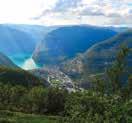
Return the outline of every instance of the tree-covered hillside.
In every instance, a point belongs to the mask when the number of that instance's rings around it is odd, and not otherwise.
[[[47,86],[47,81],[43,79],[39,79],[39,78],[35,76],[30,73],[19,68],[13,68],[0,66],[0,82],[5,84],[16,85],[22,85],[26,87],[38,86],[39,85]]]

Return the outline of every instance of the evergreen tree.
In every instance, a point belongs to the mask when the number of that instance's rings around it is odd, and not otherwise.
[[[118,53],[116,57],[116,59],[112,66],[107,70],[107,74],[109,83],[110,83],[111,87],[113,93],[120,91],[122,88],[122,82],[121,82],[125,77],[126,71],[127,73],[126,66],[126,59],[130,51],[130,49],[128,47],[122,46],[120,51]]]

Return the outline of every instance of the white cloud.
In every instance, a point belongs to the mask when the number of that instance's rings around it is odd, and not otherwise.
[[[115,24],[132,25],[132,0],[0,0],[0,22],[4,22],[23,23],[33,23],[51,25],[78,24],[87,24],[102,25],[106,25],[110,24],[114,25]]]
[[[132,0],[58,0],[55,5],[55,6],[49,9],[45,10],[43,10],[42,14],[36,19],[41,20],[41,22],[45,23],[47,22],[45,18],[48,18],[50,21],[50,23],[58,24],[58,22],[60,22],[64,24],[84,23],[85,24],[104,25],[113,24],[122,24],[131,25],[132,23],[130,20],[132,20]],[[50,19],[51,17],[51,21]]]
[[[0,0],[0,23],[32,23],[36,22],[30,19],[32,18],[39,15],[40,13],[41,15],[42,10],[52,8],[55,4],[56,0],[51,0],[53,1],[49,0]]]

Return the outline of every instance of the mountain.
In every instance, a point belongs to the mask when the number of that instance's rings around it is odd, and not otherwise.
[[[33,86],[40,85],[48,86],[50,84],[44,79],[40,79],[34,75],[28,72],[23,70],[18,67],[6,56],[2,53],[0,53],[0,84],[1,82],[5,84],[9,83],[15,85],[22,85],[27,87],[31,86],[29,87]]]
[[[26,33],[22,31],[17,30],[9,27],[5,25],[0,25],[0,51],[7,55],[12,54],[24,52],[26,53],[26,52],[28,53],[33,51],[35,46],[35,41],[31,36]]]
[[[5,66],[8,67],[6,66],[11,67],[17,67],[9,58],[2,53],[0,53],[0,66]]]
[[[32,53],[34,50],[37,43],[37,42],[41,41],[42,37],[46,35],[50,30],[50,29],[51,28],[47,27],[32,25],[25,25],[17,24],[19,25],[11,24],[1,24],[0,27],[0,51],[7,55],[17,54],[26,53],[32,54]]]
[[[46,26],[34,25],[20,24],[7,24],[6,26],[10,27],[11,28],[16,29],[16,30],[24,32],[31,36],[36,42],[37,44],[37,42],[42,40],[45,35],[51,31],[57,28],[56,26],[50,26],[52,27]]]
[[[81,54],[73,59],[66,62],[62,64],[61,69],[64,73],[66,73],[70,76],[74,78],[79,77],[81,78],[82,76],[87,78],[88,76],[101,75],[105,70],[105,68],[109,66],[113,61],[114,60],[117,53],[120,49],[120,47],[123,43],[124,44],[130,48],[132,48],[132,30],[128,30],[130,31],[123,32],[109,39],[102,42],[100,42],[94,45],[84,53],[82,54]],[[130,52],[130,54],[128,57],[128,63],[132,68],[132,55]]]
[[[36,48],[33,55],[33,59],[38,63],[42,65],[45,64],[57,64],[67,59],[67,58],[71,58],[75,56],[77,53],[81,53],[85,51],[94,44],[98,42],[102,41],[111,37],[115,35],[116,33],[115,31],[105,28],[101,27],[87,26],[83,26],[79,25],[81,26],[68,26],[60,27],[48,33],[42,41],[40,42],[39,43]]]
[[[107,28],[115,31],[120,33],[123,32],[124,32],[131,29],[131,27],[127,27],[126,25],[126,27],[118,26],[117,27],[113,26],[107,26],[109,27],[105,27]]]

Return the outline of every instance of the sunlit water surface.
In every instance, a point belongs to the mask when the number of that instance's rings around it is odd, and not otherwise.
[[[18,66],[25,70],[29,70],[39,68],[39,64],[38,66],[34,61],[31,56],[31,54],[16,54],[12,56],[10,56],[10,57],[13,62]]]

